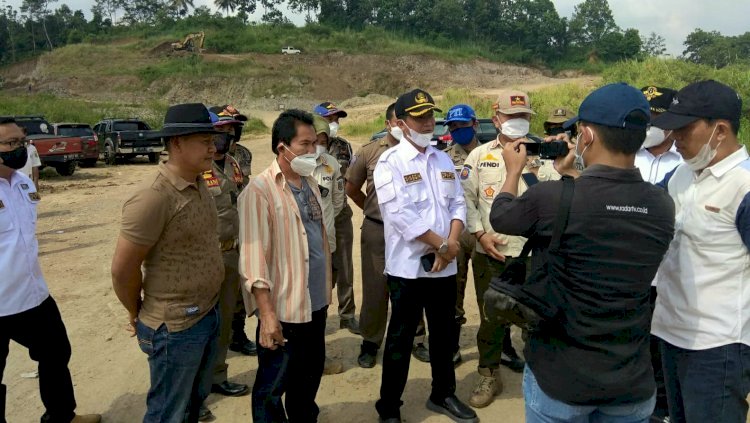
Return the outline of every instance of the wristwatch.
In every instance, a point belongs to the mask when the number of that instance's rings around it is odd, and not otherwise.
[[[437,251],[438,251],[439,254],[446,254],[448,251],[448,241],[447,239],[443,239],[443,240]]]

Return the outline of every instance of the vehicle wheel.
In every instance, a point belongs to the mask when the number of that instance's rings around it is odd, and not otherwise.
[[[105,143],[104,154],[104,162],[108,165],[115,165],[116,163],[116,156],[113,145],[109,143],[107,143],[106,145]]]
[[[148,155],[149,163],[155,164],[159,162],[160,157],[160,153],[149,153]]]
[[[54,166],[57,172],[62,176],[71,176],[75,172],[77,161],[68,161],[68,162],[56,164]]]
[[[80,166],[84,168],[88,168],[95,167],[96,165],[97,159],[85,159],[79,163]]]

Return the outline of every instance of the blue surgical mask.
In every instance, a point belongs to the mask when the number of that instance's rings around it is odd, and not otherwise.
[[[469,126],[455,129],[450,132],[452,139],[454,142],[462,146],[470,144],[473,140],[475,136],[475,130],[473,126]]]

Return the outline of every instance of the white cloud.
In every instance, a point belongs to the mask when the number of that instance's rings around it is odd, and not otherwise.
[[[694,0],[687,2],[683,0],[608,0],[615,19],[620,28],[637,28],[643,37],[653,31],[665,38],[669,54],[680,55],[684,48],[683,43],[688,34],[698,27],[707,31],[716,30],[725,35],[738,35],[748,31],[746,20],[737,17],[750,16],[750,1],[726,0]],[[575,6],[584,0],[552,0],[559,14],[565,17],[571,17]],[[94,0],[68,0],[64,2],[73,10],[82,9],[88,16]],[[284,9],[285,15],[298,25],[305,21],[302,14],[294,14]],[[214,10],[213,0],[194,0],[195,7],[205,5]],[[5,0],[11,5],[18,8],[22,0]],[[262,12],[258,10],[252,18],[258,20]],[[62,3],[52,3],[50,7],[55,8]],[[736,17],[731,20],[726,17]]]

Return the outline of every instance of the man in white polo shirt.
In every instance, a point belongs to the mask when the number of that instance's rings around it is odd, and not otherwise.
[[[675,203],[676,217],[674,238],[657,274],[658,292],[651,332],[660,338],[662,356],[671,422],[703,422],[746,423],[748,409],[747,396],[750,391],[750,225],[750,160],[746,148],[739,143],[737,137],[741,113],[741,98],[732,88],[715,81],[702,81],[687,86],[678,92],[667,112],[655,119],[651,124],[665,130],[672,130],[676,148],[686,162],[666,176],[664,183]]]

